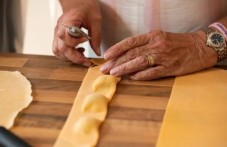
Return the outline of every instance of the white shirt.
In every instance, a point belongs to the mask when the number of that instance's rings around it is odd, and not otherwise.
[[[100,0],[100,4],[101,8],[103,24],[102,25],[102,50],[105,50],[116,43],[128,37],[145,33],[147,33],[153,30],[158,29],[165,31],[172,32],[192,32],[203,28],[225,16],[224,12],[227,8],[226,0]]]

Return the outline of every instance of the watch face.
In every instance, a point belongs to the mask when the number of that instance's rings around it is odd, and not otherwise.
[[[215,34],[212,34],[211,38],[210,38],[212,42],[216,47],[220,47],[223,46],[223,45],[225,41],[223,37],[223,36],[218,33],[213,33]]]

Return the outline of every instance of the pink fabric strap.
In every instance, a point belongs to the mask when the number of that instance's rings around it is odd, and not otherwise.
[[[225,38],[226,42],[227,40],[227,30],[225,26],[220,23],[216,22],[212,24],[208,27],[212,27],[215,28],[221,32]]]

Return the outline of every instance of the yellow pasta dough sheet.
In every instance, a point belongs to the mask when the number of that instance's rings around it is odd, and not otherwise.
[[[165,115],[159,137],[156,147],[227,147],[227,71],[220,69],[210,69],[202,72],[175,78],[175,81]]]
[[[32,99],[31,92],[32,94],[31,86],[30,82],[19,72],[17,71],[13,72],[7,71],[0,71],[0,126],[3,126],[8,129],[12,127],[14,122],[14,120],[19,112],[20,111],[31,103]]]
[[[107,62],[107,61],[102,58],[93,58],[89,60],[95,65],[101,65]]]
[[[99,137],[99,128],[100,124],[104,121],[107,113],[108,107],[108,103],[112,98],[116,90],[117,83],[120,79],[116,77],[102,74],[99,70],[100,66],[90,67],[84,79],[77,95],[70,113],[66,122],[55,144],[55,147],[61,147],[65,146],[70,147],[91,147],[96,145]]]

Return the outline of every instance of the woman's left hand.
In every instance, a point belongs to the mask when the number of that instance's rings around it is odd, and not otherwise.
[[[206,46],[206,36],[205,32],[201,31],[190,33],[179,34],[177,33],[171,33],[160,31],[152,31],[152,32],[142,35],[128,38],[120,42],[113,46],[105,52],[104,57],[105,59],[110,60],[100,68],[101,72],[106,73],[110,73],[111,75],[118,76],[129,74],[132,80],[149,80],[156,79],[164,77],[184,75],[187,74],[211,67],[217,62],[217,54],[213,48]],[[148,55],[155,62],[151,65],[148,60]]]

